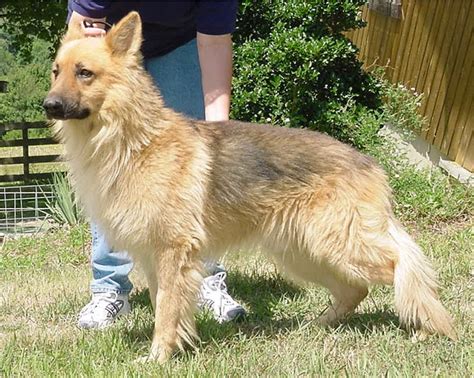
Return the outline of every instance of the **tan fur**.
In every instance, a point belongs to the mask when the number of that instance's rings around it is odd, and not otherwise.
[[[55,128],[65,145],[72,179],[79,199],[92,219],[98,223],[115,249],[128,251],[134,259],[144,267],[155,312],[155,329],[149,358],[165,361],[175,349],[197,337],[193,316],[196,296],[201,280],[201,261],[206,256],[217,256],[244,244],[248,249],[258,245],[295,279],[318,283],[328,288],[334,297],[334,302],[320,321],[324,323],[336,323],[353,310],[368,293],[368,286],[374,284],[395,284],[397,309],[403,322],[427,333],[439,333],[456,338],[452,320],[437,298],[435,273],[419,249],[393,217],[390,202],[390,193],[384,173],[373,161],[347,146],[319,133],[234,122],[208,123],[191,120],[165,107],[149,76],[143,70],[138,47],[142,41],[139,16],[132,12],[108,33],[107,37],[98,39],[77,39],[77,34],[66,36],[55,63],[60,73],[53,82],[50,94],[68,99],[78,107],[90,110],[88,118],[58,121]],[[92,80],[79,80],[73,75],[78,63],[95,73]]]

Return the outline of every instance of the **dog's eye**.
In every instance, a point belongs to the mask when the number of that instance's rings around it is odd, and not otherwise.
[[[56,79],[59,73],[59,69],[57,68],[53,68],[52,73],[55,79]]]
[[[84,69],[80,69],[77,74],[78,77],[81,78],[85,79],[90,78],[93,76],[93,72],[89,70],[82,68]]]

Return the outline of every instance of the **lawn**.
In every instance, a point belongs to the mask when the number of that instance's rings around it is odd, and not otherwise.
[[[196,315],[201,340],[197,349],[178,354],[165,367],[152,363],[141,365],[132,361],[146,354],[150,345],[153,322],[151,306],[143,279],[137,270],[132,274],[135,288],[131,297],[133,312],[105,331],[82,331],[75,326],[76,314],[89,299],[88,286],[90,271],[88,266],[89,236],[86,225],[60,229],[38,237],[6,241],[0,253],[0,376],[332,376],[336,375],[365,376],[455,376],[464,377],[473,375],[472,282],[472,255],[474,242],[472,204],[472,191],[437,183],[432,195],[436,200],[430,215],[422,213],[423,206],[406,193],[418,186],[411,181],[396,193],[403,202],[397,204],[397,212],[437,268],[440,277],[442,301],[454,316],[460,337],[457,343],[441,337],[432,337],[423,342],[413,343],[408,333],[400,326],[393,307],[393,289],[389,287],[374,287],[368,297],[348,320],[335,329],[321,328],[315,320],[328,304],[329,295],[323,288],[295,286],[280,276],[273,265],[259,254],[239,252],[226,257],[225,262],[229,272],[228,284],[231,294],[245,305],[250,314],[241,322],[219,325],[206,313]],[[452,210],[465,206],[461,213]]]

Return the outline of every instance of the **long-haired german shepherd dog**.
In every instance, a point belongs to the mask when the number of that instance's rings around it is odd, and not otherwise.
[[[52,87],[43,105],[49,117],[55,120],[59,138],[64,143],[74,188],[88,215],[100,225],[115,250],[127,250],[145,271],[155,314],[155,328],[149,359],[168,360],[174,349],[197,338],[194,321],[195,303],[200,283],[203,257],[218,255],[242,245],[246,248],[258,246],[294,279],[317,283],[328,288],[334,301],[320,320],[325,324],[335,323],[352,311],[367,295],[369,286],[375,284],[393,284],[395,288],[395,306],[403,323],[417,330],[421,335],[437,333],[456,338],[452,319],[438,299],[436,275],[426,257],[394,217],[391,208],[391,194],[384,172],[372,159],[325,135],[316,132],[237,122],[206,122],[189,119],[164,106],[162,98],[141,63],[141,19],[133,11],[101,38],[84,38],[81,30],[71,27],[64,39],[53,66]]]

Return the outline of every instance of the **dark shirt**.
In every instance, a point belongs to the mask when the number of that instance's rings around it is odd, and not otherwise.
[[[145,57],[150,57],[163,55],[188,42],[196,37],[196,32],[213,35],[220,35],[234,32],[238,0],[192,1],[126,1],[74,0],[68,0],[69,17],[73,10],[85,17],[98,18],[106,17],[108,23],[116,23],[129,12],[135,10],[139,12],[143,22],[143,34],[144,40],[142,51]]]

